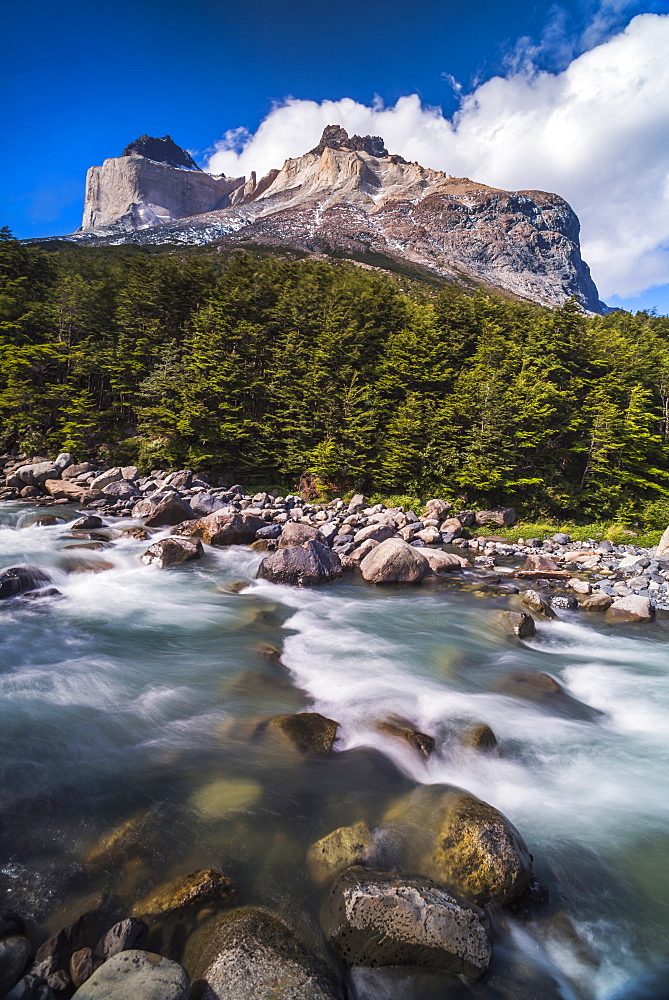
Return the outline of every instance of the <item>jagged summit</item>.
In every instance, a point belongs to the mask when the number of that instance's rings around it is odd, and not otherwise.
[[[309,153],[321,155],[325,148],[340,149],[355,152],[365,152],[377,158],[385,157],[389,155],[382,138],[378,136],[363,136],[355,135],[350,137],[345,129],[339,125],[334,124],[326,126],[317,145]]]
[[[580,251],[578,217],[561,196],[539,191],[504,191],[464,178],[458,178],[388,153],[382,137],[350,135],[340,124],[326,126],[319,143],[307,153],[287,160],[265,175],[233,178],[206,173],[169,137],[141,136],[119,156],[89,168],[82,231],[72,237],[91,243],[205,244],[216,240],[231,245],[253,244],[294,249],[300,253],[327,255],[400,271],[416,269],[473,287],[480,284],[547,305],[560,305],[573,294],[589,312],[605,310]]]
[[[169,135],[158,138],[143,134],[135,140],[127,145],[123,151],[121,156],[140,155],[155,162],[166,164],[173,167],[196,170],[200,169],[187,151],[178,146]]]

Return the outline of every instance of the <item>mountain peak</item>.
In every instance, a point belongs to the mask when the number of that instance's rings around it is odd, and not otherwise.
[[[196,170],[200,169],[187,151],[178,146],[169,135],[158,138],[144,134],[125,147],[121,156],[140,155],[155,162],[166,164],[170,166]]]
[[[379,158],[390,156],[381,137],[377,136],[363,136],[355,135],[350,137],[345,129],[339,125],[327,125],[322,134],[319,144],[309,152],[320,155],[325,148],[340,149],[351,151],[365,152],[372,156]]]

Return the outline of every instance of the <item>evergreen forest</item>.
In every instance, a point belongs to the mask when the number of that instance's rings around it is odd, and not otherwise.
[[[227,257],[211,248],[161,248],[161,253],[134,246],[90,248],[66,244],[22,245],[5,229],[0,232],[0,448],[47,456],[67,449],[81,461],[91,456],[144,469],[190,467],[226,482],[306,488],[321,494],[354,490],[392,494],[437,495],[479,507],[510,503],[527,515],[636,519],[648,527],[665,526],[669,512],[669,318],[618,311],[599,317],[585,316],[573,300],[554,310],[448,284],[442,287],[342,262],[331,263],[246,252]]]

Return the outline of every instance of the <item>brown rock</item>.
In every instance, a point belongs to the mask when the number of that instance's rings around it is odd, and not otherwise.
[[[486,724],[481,723],[471,727],[463,732],[461,736],[461,741],[464,746],[480,751],[490,751],[498,748],[498,742],[492,729]]]
[[[523,603],[536,613],[541,615],[549,619],[555,619],[557,615],[547,600],[534,590],[528,590],[523,593],[522,598]]]
[[[236,900],[236,889],[233,883],[224,875],[212,869],[205,869],[173,880],[157,887],[136,902],[130,914],[135,917],[156,917],[175,912],[184,908],[214,902],[231,906]]]
[[[612,596],[605,594],[591,594],[582,601],[580,607],[586,611],[598,611],[605,612],[613,603],[614,599]]]
[[[78,485],[67,480],[48,480],[43,484],[46,491],[55,499],[64,500],[79,505],[85,505],[103,497],[103,493],[98,490],[93,490],[87,487]]]
[[[436,747],[434,738],[413,728],[403,720],[397,719],[380,721],[376,726],[378,732],[403,740],[425,758],[429,757]]]
[[[154,565],[160,568],[166,568],[178,565],[191,560],[202,558],[204,554],[202,544],[198,538],[194,540],[174,537],[167,537],[152,544],[140,557],[142,562],[148,565]]]
[[[266,522],[258,516],[244,513],[230,514],[224,514],[217,511],[202,518],[178,524],[171,534],[189,537],[197,536],[205,542],[214,546],[241,545],[251,544],[255,539],[256,530],[266,526]]]
[[[560,570],[556,562],[551,556],[544,554],[529,554],[516,574],[519,577],[543,577],[549,579],[568,579],[570,575],[567,571]]]
[[[390,538],[380,544],[362,560],[360,569],[364,579],[368,582],[378,584],[397,583],[418,584],[430,571],[429,563],[420,551],[400,538]]]
[[[339,724],[317,713],[298,713],[293,715],[285,715],[273,717],[262,725],[261,730],[262,735],[276,738],[307,755],[322,755],[330,753],[333,749]]]
[[[291,521],[287,521],[283,526],[281,534],[278,541],[278,548],[287,548],[313,540],[325,543],[325,539],[319,530],[312,525]]]
[[[536,630],[532,616],[525,612],[504,611],[499,614],[499,622],[505,629],[512,632],[517,636],[522,639],[534,637]]]
[[[86,947],[73,953],[70,962],[69,970],[72,983],[77,988],[90,978],[90,977],[102,963],[102,959],[96,957],[91,948]]]

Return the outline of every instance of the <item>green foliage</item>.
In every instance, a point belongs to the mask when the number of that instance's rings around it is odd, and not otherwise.
[[[349,265],[239,254],[230,260],[198,249],[87,248],[68,246],[52,251],[21,245],[4,229],[0,233],[0,447],[52,453],[67,447],[80,458],[97,455],[143,467],[185,465],[229,479],[305,486],[314,496],[363,490],[416,509],[432,496],[451,498],[461,507],[512,504],[527,515],[565,521],[575,517],[615,527],[601,530],[660,529],[669,518],[669,320],[642,313],[586,317],[573,300],[555,311],[515,302],[482,291],[470,294],[450,285],[438,291],[426,286],[404,291],[389,277]]]

